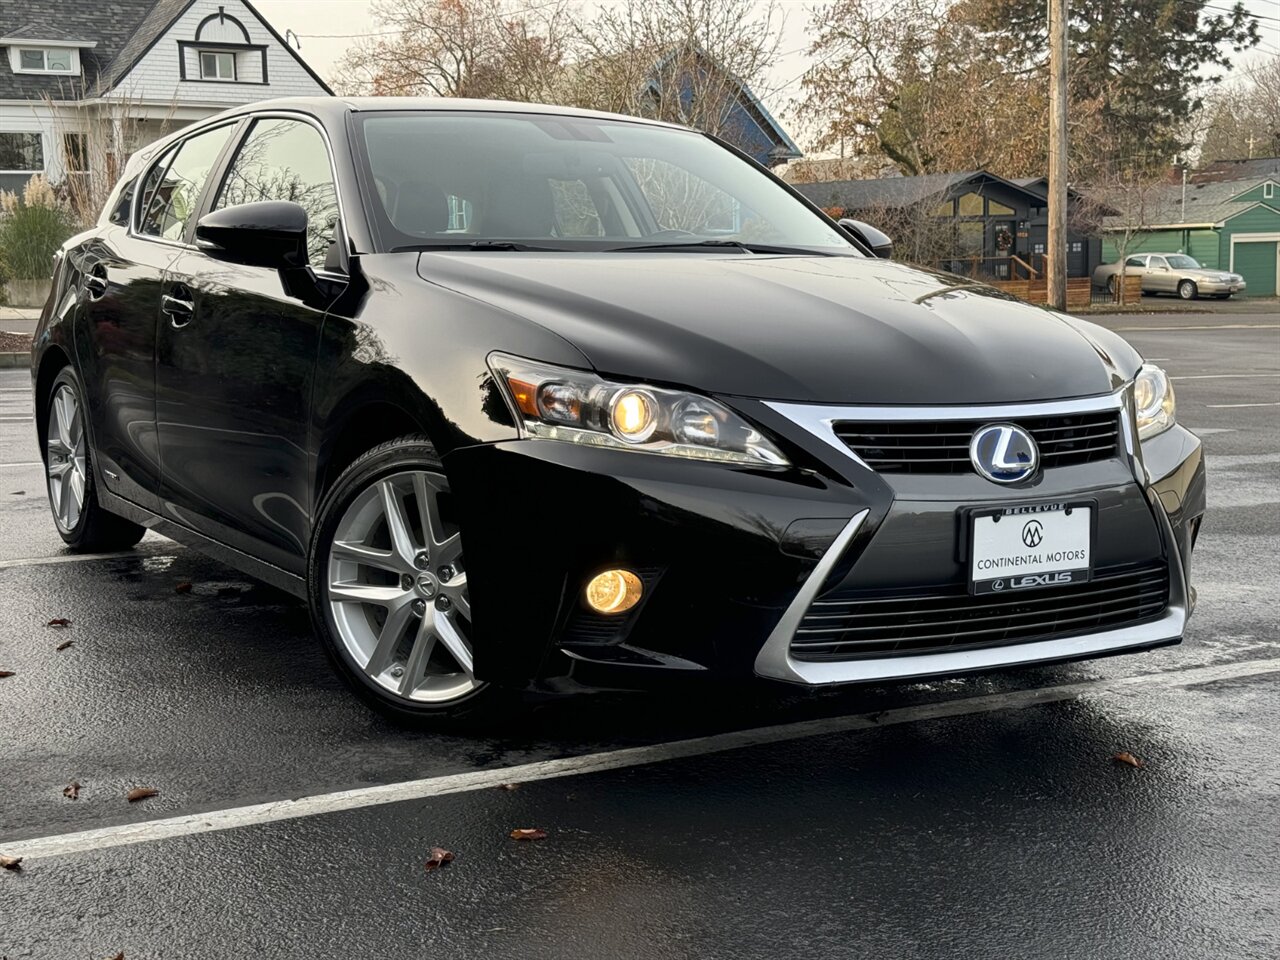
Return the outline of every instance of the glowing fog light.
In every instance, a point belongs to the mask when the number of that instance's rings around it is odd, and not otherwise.
[[[588,582],[585,592],[586,603],[595,611],[602,614],[615,614],[622,613],[632,608],[640,600],[643,588],[640,578],[630,571],[619,569],[605,571],[595,576]]]

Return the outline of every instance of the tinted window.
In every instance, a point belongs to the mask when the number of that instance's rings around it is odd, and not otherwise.
[[[1145,267],[1145,262],[1143,258],[1139,257],[1131,257],[1126,260],[1125,265],[1131,267]]]
[[[215,202],[215,209],[238,204],[270,200],[290,201],[301,205],[308,214],[308,254],[312,264],[324,263],[329,245],[333,242],[338,215],[337,198],[326,144],[318,131],[307,123],[282,119],[257,120],[237,153]]]
[[[230,134],[232,126],[226,125],[183,140],[178,146],[176,154],[166,167],[163,159],[148,173],[139,233],[171,240],[182,240],[189,219],[195,211],[202,189]]]
[[[856,249],[827,221],[752,164],[698,133],[660,126],[596,118],[426,111],[419,113],[366,113],[354,115],[361,127],[374,209],[382,249],[478,241],[534,241],[538,246],[581,250],[626,249],[628,240],[687,245],[690,241],[731,239],[856,255]]]

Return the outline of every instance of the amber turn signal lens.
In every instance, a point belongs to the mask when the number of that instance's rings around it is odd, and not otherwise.
[[[602,614],[619,614],[631,609],[640,600],[643,588],[640,578],[629,570],[615,569],[602,572],[594,577],[588,582],[585,593],[586,602],[591,609]]]

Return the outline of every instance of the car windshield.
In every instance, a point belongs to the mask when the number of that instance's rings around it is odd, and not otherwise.
[[[1169,265],[1175,269],[1200,269],[1201,265],[1193,258],[1183,255],[1171,255],[1167,259]]]
[[[430,248],[597,250],[734,248],[741,250],[859,255],[857,249],[826,221],[755,166],[699,133],[641,123],[562,116],[449,111],[357,114],[367,172],[377,194],[371,203],[382,250]]]

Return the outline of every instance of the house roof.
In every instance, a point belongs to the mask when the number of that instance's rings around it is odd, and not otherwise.
[[[1216,225],[1257,205],[1257,201],[1239,200],[1235,198],[1274,177],[1260,176],[1255,178],[1187,184],[1186,191],[1186,202],[1183,206],[1183,184],[1162,184],[1146,197],[1142,218],[1144,225],[1150,229],[1181,227],[1192,225]],[[1103,229],[1125,227],[1127,217],[1104,217]]]
[[[1269,177],[1280,178],[1280,157],[1262,157],[1247,159],[1223,160],[1212,162],[1202,169],[1191,174],[1189,178],[1192,183],[1205,183]]]
[[[13,40],[44,41],[53,41],[61,43],[73,43],[86,47],[96,47],[96,42],[82,37],[83,31],[75,33],[66,30],[55,24],[30,22],[0,33],[0,43]]]
[[[853,210],[908,207],[935,198],[941,200],[957,194],[962,187],[998,184],[1043,202],[1047,194],[1036,185],[1044,178],[1027,178],[1023,180],[1009,180],[982,170],[951,173],[931,174],[908,177],[894,177],[860,180],[847,180],[792,184],[796,189],[820,206],[835,206]]]
[[[0,100],[37,100],[47,97],[57,100],[75,100],[87,95],[99,95],[113,89],[182,15],[195,0],[22,0],[0,4],[0,37],[18,36],[13,31],[33,32],[31,39],[62,39],[49,36],[37,37],[33,34],[58,30],[57,24],[76,24],[75,31],[97,43],[93,49],[81,49],[82,78],[40,74],[16,74],[0,65]],[[248,0],[240,2],[327,92],[330,88],[278,34]]]

